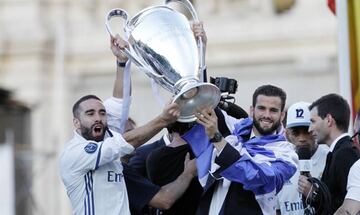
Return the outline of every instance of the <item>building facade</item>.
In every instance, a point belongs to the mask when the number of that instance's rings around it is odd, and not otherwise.
[[[123,8],[133,15],[144,8],[152,5],[163,4],[158,0],[72,0],[1,0],[0,5],[0,87],[12,91],[15,99],[24,103],[29,109],[29,119],[28,128],[31,132],[27,140],[30,145],[31,180],[25,193],[31,195],[32,201],[28,202],[30,209],[17,214],[70,214],[70,204],[58,173],[58,155],[65,143],[72,135],[72,124],[71,107],[75,100],[85,94],[95,94],[104,99],[111,95],[115,72],[115,59],[111,54],[108,35],[105,30],[104,22],[106,14],[110,9],[118,7]],[[336,18],[327,7],[326,1],[297,0],[194,0],[193,2],[200,18],[204,23],[208,38],[206,61],[209,75],[215,77],[227,77],[236,79],[239,85],[238,92],[234,95],[237,104],[249,111],[253,91],[260,85],[269,83],[282,87],[288,93],[288,104],[301,100],[310,102],[327,93],[339,91],[338,83]],[[132,69],[133,99],[130,115],[141,125],[162,111],[151,91],[150,79],[133,65]],[[166,98],[171,95],[162,89],[161,95]],[[143,104],[147,104],[147,111],[143,110]],[[115,24],[121,29],[122,23]]]

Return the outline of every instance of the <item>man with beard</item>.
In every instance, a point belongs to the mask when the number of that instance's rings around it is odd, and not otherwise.
[[[311,123],[308,131],[314,136],[318,143],[324,143],[330,148],[327,156],[326,163],[321,180],[325,185],[329,191],[331,196],[331,203],[321,201],[318,189],[314,188],[308,180],[308,177],[301,175],[299,181],[299,190],[303,195],[308,197],[313,200],[314,204],[318,206],[326,204],[325,205],[329,206],[329,213],[332,214],[340,207],[344,200],[346,193],[346,189],[349,170],[359,157],[359,153],[356,147],[352,145],[352,144],[349,134],[347,133],[350,119],[350,108],[346,100],[339,95],[335,94],[329,94],[320,98],[311,104],[309,108],[311,112]]]
[[[201,184],[205,189],[197,211],[197,215],[214,214],[228,215],[235,214],[257,215],[264,214],[275,214],[276,199],[275,194],[281,189],[284,182],[291,178],[296,169],[297,156],[290,143],[286,142],[282,132],[281,122],[285,115],[284,109],[286,98],[285,92],[276,86],[265,85],[256,89],[253,95],[253,104],[250,111],[251,118],[239,120],[226,116],[227,125],[232,134],[224,138],[218,128],[218,120],[214,110],[208,109],[200,110],[197,121],[200,125],[196,125],[183,137],[190,145],[197,159],[198,176]]]
[[[297,102],[289,107],[287,112],[286,136],[288,141],[293,144],[300,159],[308,158],[305,160],[311,160],[311,171],[309,171],[312,177],[320,178],[325,165],[326,156],[328,152],[328,147],[323,145],[319,146],[312,135],[308,131],[310,124],[310,112],[308,108],[311,104],[304,102]],[[301,194],[298,190],[298,181],[301,169],[299,167],[298,170],[292,178],[285,183],[282,189],[277,195],[278,203],[278,214],[291,215],[304,215],[304,208]]]
[[[73,106],[73,122],[75,129],[74,136],[68,143],[60,157],[60,174],[72,204],[73,214],[89,214],[130,215],[128,197],[123,174],[123,167],[120,160],[121,157],[132,152],[137,147],[143,144],[169,124],[176,121],[180,114],[179,106],[175,103],[166,105],[162,113],[154,119],[142,126],[130,131],[126,132],[123,136],[119,133],[112,129],[120,126],[114,124],[122,114],[113,115],[119,112],[117,108],[122,107],[122,100],[112,97],[103,103],[99,98],[93,95],[88,95],[79,99]],[[127,59],[125,55],[117,56],[118,64],[117,73],[122,73]],[[118,41],[123,43],[117,45],[123,49],[127,44],[123,41]],[[111,43],[114,44],[114,38],[111,38]]]
[[[73,138],[68,144],[61,156],[61,175],[73,207],[74,214],[130,214],[129,210],[128,199],[122,172],[121,157],[132,152],[134,148],[139,146],[144,143],[170,122],[174,121],[178,118],[177,105],[168,105],[160,116],[151,121],[146,125],[130,131],[126,134],[134,138],[129,142],[118,133],[109,129],[107,125],[107,118],[105,108],[100,99],[93,95],[89,95],[83,97],[76,102],[73,109],[75,133]]]

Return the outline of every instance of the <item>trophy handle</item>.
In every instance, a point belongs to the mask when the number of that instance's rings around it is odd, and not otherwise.
[[[110,20],[114,17],[120,17],[124,19],[127,24],[128,20],[128,15],[126,11],[122,9],[118,8],[116,8],[109,11],[106,17],[105,24],[107,32],[113,37],[115,37],[115,35],[112,31],[110,27]],[[131,54],[130,50],[125,48],[123,51],[131,61],[133,61],[135,64],[144,69],[144,73],[145,72],[150,76],[158,78],[162,78],[165,76],[154,73],[150,70],[146,69],[146,68],[135,56]],[[121,38],[123,39],[126,41],[128,41],[124,39],[125,38]]]
[[[196,12],[192,4],[187,0],[165,0],[165,4],[170,4],[168,3],[176,2],[181,4],[187,8],[191,15],[193,20],[197,22],[199,22],[199,20]],[[201,37],[199,37],[197,38],[197,42],[199,49],[199,55],[200,59],[199,60],[200,70],[204,70],[205,68],[205,63],[204,61],[205,57],[203,41],[202,41]]]

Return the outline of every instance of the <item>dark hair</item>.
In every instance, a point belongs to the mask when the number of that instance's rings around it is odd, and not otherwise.
[[[256,105],[257,97],[260,95],[269,96],[280,97],[281,101],[281,111],[283,111],[285,106],[286,100],[286,94],[281,88],[271,85],[265,85],[258,87],[255,91],[253,95],[253,97],[252,104],[254,108]]]
[[[175,122],[171,124],[170,124],[166,127],[169,133],[173,133],[174,132],[179,133],[179,135],[183,135],[184,134],[192,128],[196,123],[197,122],[192,122],[188,123],[178,122],[177,121]]]
[[[79,116],[79,107],[82,102],[90,99],[95,99],[101,101],[101,99],[94,95],[87,95],[82,97],[78,100],[77,100],[73,106],[72,110],[73,114],[73,117],[78,118]]]
[[[311,110],[316,107],[318,112],[318,116],[324,119],[328,113],[329,114],[335,119],[335,121],[338,129],[344,132],[347,132],[349,126],[350,114],[350,109],[349,105],[345,99],[339,95],[337,94],[329,94],[324,96],[323,96],[312,103],[309,107],[310,111]]]

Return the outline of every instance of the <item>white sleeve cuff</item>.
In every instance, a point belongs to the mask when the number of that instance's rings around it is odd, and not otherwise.
[[[105,109],[106,107],[107,114],[115,117],[121,119],[123,104],[123,99],[121,98],[112,97],[107,99],[106,99],[104,103]],[[131,96],[129,99],[131,104]]]
[[[360,187],[350,187],[352,188],[348,189],[347,194],[346,193],[345,199],[349,199],[353,200],[360,201]]]
[[[360,187],[359,183],[360,177],[360,160],[356,162],[355,162],[351,168],[350,169],[348,176],[347,189],[347,193],[345,197],[346,199],[350,199],[358,201],[360,201]]]

